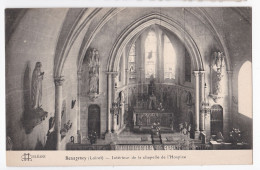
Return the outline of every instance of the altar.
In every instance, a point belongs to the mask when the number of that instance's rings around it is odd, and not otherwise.
[[[173,130],[173,113],[165,111],[152,110],[136,109],[133,114],[134,130],[146,130],[144,129],[150,130],[153,124],[155,123],[159,123],[162,130],[163,129]]]

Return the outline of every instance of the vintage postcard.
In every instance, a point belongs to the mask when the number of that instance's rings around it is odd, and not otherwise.
[[[77,166],[100,165],[208,165],[253,164],[253,126],[252,91],[252,11],[251,7],[131,7],[107,8],[6,8],[5,13],[6,125],[6,158],[7,166]]]

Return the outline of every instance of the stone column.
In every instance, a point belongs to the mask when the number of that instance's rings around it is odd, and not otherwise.
[[[125,68],[126,70],[126,61],[125,60],[126,56],[125,49],[122,56],[122,61],[123,65],[121,69],[122,69],[122,74],[123,72],[122,77],[122,84],[125,85],[126,83],[125,79],[126,81],[125,76],[126,78]]]
[[[80,109],[80,104],[81,86],[82,71],[78,71],[77,76],[78,80],[78,84],[77,97],[77,102],[76,100],[77,104],[77,131],[80,131],[80,118],[81,114]]]
[[[107,92],[107,133],[111,133],[111,104],[112,104],[111,100],[112,98],[111,93],[112,79],[111,74],[108,73],[108,75],[107,73],[108,77]]]
[[[124,124],[124,119],[125,109],[123,101],[121,104],[121,124],[120,122],[121,128],[123,128]]]
[[[115,90],[116,86],[115,88],[116,78],[118,74],[116,73],[118,72],[114,72],[112,75],[112,87],[111,85],[112,89],[111,87],[112,98],[112,102],[115,102],[116,101],[116,97],[115,92],[116,94],[116,88]],[[116,118],[114,112],[112,115],[112,131],[113,133],[116,129],[116,119],[115,121]]]
[[[116,98],[115,94],[116,90],[115,83],[117,83],[116,80],[116,78],[118,74],[117,72],[110,72],[112,73],[111,77],[112,75],[112,84],[111,88],[112,98],[112,102],[114,102]]]
[[[125,69],[126,75],[126,81],[125,79],[126,83],[126,95],[125,93],[126,96],[126,101],[125,102],[128,106],[128,91],[129,77],[129,70],[127,69]]]
[[[233,94],[232,89],[233,89],[232,87],[233,71],[227,71],[228,77],[228,99],[229,105],[228,103],[229,110],[228,108],[229,116],[229,124],[228,122],[229,128],[229,130],[230,132],[233,125],[233,122],[231,122],[233,114],[232,98]]]
[[[205,71],[201,71],[199,72],[200,78],[200,121],[199,119],[200,123],[200,128],[199,126],[200,131],[204,131],[205,129],[205,116],[202,104],[204,104],[205,100]]]
[[[62,104],[62,87],[64,80],[62,77],[56,77],[55,79],[54,77],[55,87],[55,130],[57,141],[56,146],[56,150],[61,150],[60,146],[61,138],[60,129],[61,131],[61,120]]]
[[[204,90],[205,86],[205,71],[201,71],[199,72],[200,78],[200,99],[201,101],[205,101],[205,88]]]
[[[195,80],[195,123],[194,121],[195,125],[194,123],[195,127],[195,138],[198,138],[199,136],[199,118],[200,108],[199,104],[200,106],[199,95],[200,97],[199,90],[199,71],[194,71],[193,76],[194,74]]]
[[[114,121],[113,120],[114,118],[112,112],[111,114],[111,110],[112,102],[114,102],[115,94],[115,88],[114,84],[115,82],[115,78],[117,74],[117,72],[107,72],[108,79],[107,90],[107,133],[111,133],[112,131],[112,127],[114,127],[113,124]]]

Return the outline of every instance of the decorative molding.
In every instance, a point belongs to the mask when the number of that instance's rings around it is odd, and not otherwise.
[[[194,71],[193,73],[194,77],[198,77],[200,73],[200,71]]]

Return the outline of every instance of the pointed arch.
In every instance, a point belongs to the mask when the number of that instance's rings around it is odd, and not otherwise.
[[[154,13],[147,15],[135,21],[126,28],[119,36],[114,44],[109,56],[109,61],[107,67],[107,71],[117,71],[118,69],[118,63],[123,50],[130,40],[137,34],[141,31],[150,26],[154,24],[160,25],[161,26],[169,30],[179,37],[178,38],[183,42],[183,43],[188,50],[191,55],[193,65],[195,70],[204,70],[202,59],[198,48],[195,42],[191,36],[184,28],[182,24],[170,18],[169,17],[159,13]]]

